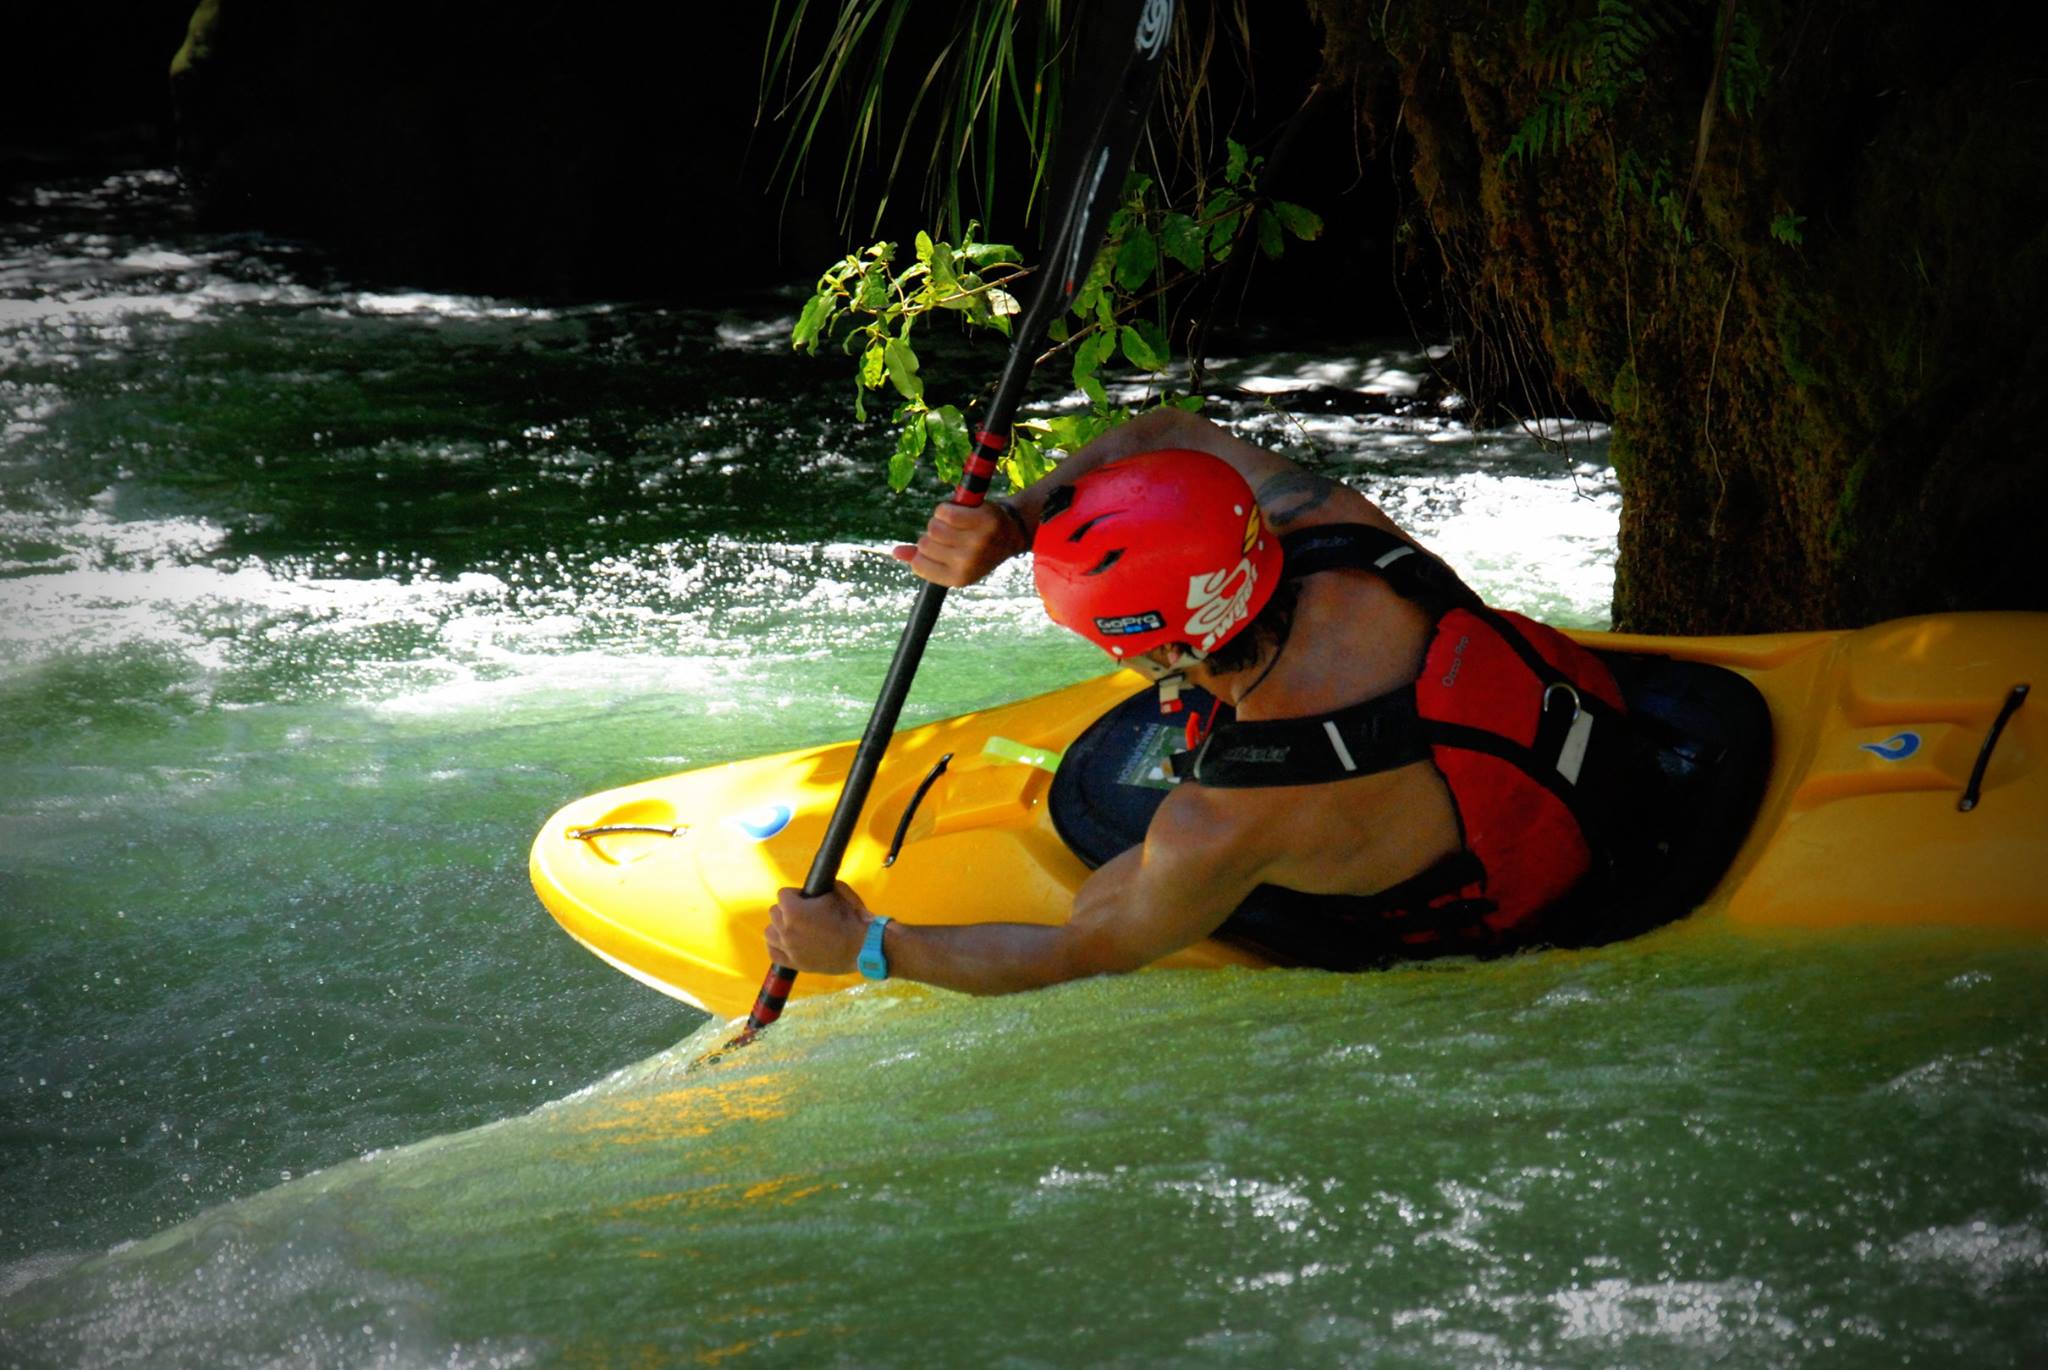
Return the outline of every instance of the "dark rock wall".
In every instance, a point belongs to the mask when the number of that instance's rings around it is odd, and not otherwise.
[[[2044,440],[2048,290],[2048,75],[2019,5],[1937,7],[1676,0],[1388,6],[1366,0],[1319,0],[1330,70],[1380,94],[1368,107],[1397,112],[1376,131],[1413,180],[1415,233],[1438,253],[1472,371],[1480,387],[1589,398],[1610,417],[1625,500],[1615,611],[1618,625],[1646,631],[1725,632],[1855,624],[1922,610],[2048,606],[2034,517],[2048,493]],[[1752,25],[1750,104],[1726,107],[1731,62],[1717,36],[1731,20]],[[1532,113],[1577,93],[1581,119],[1524,156],[1509,153]],[[1609,25],[1634,19],[1636,51],[1617,60]]]

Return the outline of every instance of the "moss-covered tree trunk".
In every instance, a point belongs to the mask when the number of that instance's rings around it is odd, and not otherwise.
[[[1393,93],[1375,132],[1412,175],[1418,221],[1439,250],[1475,362],[1541,387],[1591,396],[1609,414],[1625,505],[1614,611],[1617,627],[1658,632],[1724,632],[1858,624],[1911,612],[1962,608],[2048,607],[2038,521],[2048,486],[2048,336],[2042,321],[2048,302],[2048,71],[2017,19],[2029,7],[1738,0],[1520,0],[1458,6],[1312,0],[1326,28],[1329,73]]]

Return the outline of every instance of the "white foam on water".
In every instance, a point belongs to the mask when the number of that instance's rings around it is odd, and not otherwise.
[[[1549,1301],[1562,1320],[1557,1332],[1564,1341],[1618,1344],[1652,1341],[1692,1347],[1729,1347],[1733,1344],[1781,1345],[1799,1333],[1798,1324],[1773,1309],[1768,1291],[1760,1282],[1743,1280],[1638,1282],[1624,1279],[1606,1279],[1556,1293]]]
[[[1895,1263],[1921,1274],[1943,1269],[1961,1276],[1985,1295],[2000,1286],[2018,1280],[2036,1288],[2048,1274],[2048,1245],[2039,1229],[2026,1224],[2001,1224],[1980,1220],[1925,1229],[1892,1244],[1888,1253]]]

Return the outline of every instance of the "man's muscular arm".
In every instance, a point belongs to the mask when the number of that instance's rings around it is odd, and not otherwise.
[[[1260,880],[1261,858],[1227,820],[1214,796],[1188,787],[1174,792],[1156,814],[1144,843],[1104,865],[1078,890],[1071,916],[1065,925],[1002,923],[932,925],[891,922],[883,946],[893,976],[976,994],[1009,993],[1091,976],[1137,969],[1210,935]],[[796,890],[784,890],[770,918],[769,950],[779,963],[818,973],[850,972],[869,916],[858,896],[842,884],[838,893],[808,901]]]

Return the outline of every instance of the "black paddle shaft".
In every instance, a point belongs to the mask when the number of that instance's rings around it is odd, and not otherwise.
[[[1010,353],[952,499],[969,508],[982,503],[1032,371],[1034,357],[1054,319],[1063,314],[1089,272],[1151,106],[1173,19],[1175,0],[1128,0],[1113,14],[1104,14],[1096,30],[1098,42],[1122,44],[1120,79],[1104,83],[1102,104],[1094,113],[1091,138],[1073,143],[1080,151],[1066,171],[1064,208],[1046,245],[1044,267],[1032,303],[1013,330]],[[947,593],[947,587],[926,581],[920,590],[803,889],[810,898],[830,892]],[[742,1035],[749,1036],[779,1017],[795,979],[794,969],[772,965]]]

